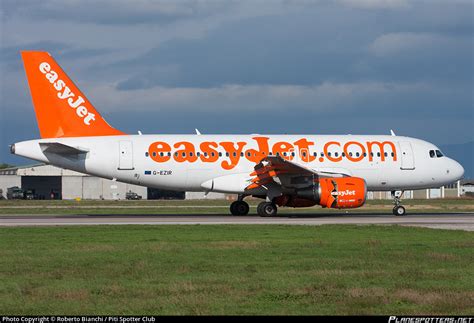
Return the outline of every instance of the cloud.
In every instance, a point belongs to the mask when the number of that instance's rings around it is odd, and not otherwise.
[[[116,1],[2,0],[0,7],[1,29],[0,70],[0,148],[21,138],[37,138],[36,123],[19,52],[23,49],[40,49],[50,51],[57,61],[111,123],[124,130],[139,128],[147,133],[164,132],[178,133],[202,125],[206,132],[231,132],[386,133],[391,126],[403,134],[446,142],[473,140],[469,127],[473,119],[473,62],[474,25],[472,0],[347,0],[205,1],[198,0],[162,1]],[[0,149],[0,162],[5,152]]]
[[[409,7],[410,0],[339,0],[340,3],[354,7],[358,8],[371,9],[376,9],[391,8],[389,9],[398,8],[405,8]]]
[[[376,38],[370,46],[369,48],[371,52],[377,56],[391,56],[403,54],[413,54],[419,51],[432,51],[446,48],[459,47],[459,41],[455,38],[433,33],[420,33],[404,32],[402,33],[390,33],[382,35]]]
[[[226,4],[216,1],[193,1],[189,0],[175,1],[161,1],[139,0],[132,1],[122,0],[104,0],[100,1],[90,0],[77,0],[63,1],[59,0],[39,1],[11,1],[5,0],[2,5],[2,12],[5,19],[15,16],[20,16],[37,20],[72,21],[107,25],[108,24],[116,25],[141,24],[162,24],[171,23],[178,20],[192,17],[205,16],[221,10]]]
[[[350,113],[350,110],[364,108],[364,104],[375,101],[378,97],[393,98],[421,93],[430,93],[432,89],[431,85],[419,83],[407,84],[369,82],[349,83],[339,83],[325,82],[318,85],[311,86],[293,85],[240,85],[236,84],[205,88],[182,88],[156,87],[126,91],[121,91],[112,85],[95,86],[90,89],[91,96],[98,107],[108,112],[117,111],[128,111],[132,106],[134,111],[142,111],[155,112],[167,110],[179,111],[185,113],[198,109],[203,112],[220,112],[233,113],[237,111],[244,113],[256,109],[274,114],[290,109],[303,113],[307,112],[316,113]]]

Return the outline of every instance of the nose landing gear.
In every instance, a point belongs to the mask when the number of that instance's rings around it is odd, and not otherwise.
[[[401,197],[403,193],[403,191],[392,191],[391,193],[393,200],[394,198],[394,203],[395,205],[392,211],[395,216],[402,216],[406,215],[406,211],[404,207],[401,204]]]

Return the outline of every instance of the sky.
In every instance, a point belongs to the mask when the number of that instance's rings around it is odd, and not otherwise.
[[[160,134],[193,133],[195,128],[206,134],[250,133],[273,134],[389,134],[392,128],[396,134],[424,139],[439,145],[466,143],[474,139],[474,0],[322,0],[180,1],[116,0],[112,1],[70,0],[48,0],[42,1],[0,0],[0,163],[27,164],[27,160],[9,154],[8,145],[18,141],[40,138],[19,50],[44,50],[49,52],[111,125],[128,133]]]

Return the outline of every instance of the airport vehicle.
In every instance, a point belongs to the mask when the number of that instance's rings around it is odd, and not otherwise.
[[[25,190],[23,194],[23,198],[27,200],[32,200],[40,198],[35,194],[34,190]]]
[[[128,193],[127,191],[125,198],[128,200],[141,200],[142,198],[142,196],[137,194],[137,193],[130,191]]]
[[[400,201],[403,190],[439,187],[453,182],[463,177],[464,169],[460,164],[446,156],[432,143],[409,137],[395,136],[350,135],[200,135],[130,135],[111,127],[47,52],[23,51],[22,56],[42,139],[19,142],[11,145],[11,153],[83,173],[133,184],[172,190],[236,193],[239,199],[231,204],[230,212],[235,215],[246,215],[249,211],[249,205],[243,199],[248,196],[263,198],[263,202],[258,205],[257,213],[262,216],[276,216],[278,206],[297,207],[307,207],[319,204],[323,207],[334,208],[355,208],[363,205],[368,191],[391,191],[395,205],[392,213],[403,216],[406,212]]]
[[[24,197],[24,193],[22,189],[16,186],[8,188],[7,189],[7,199],[11,200],[12,199],[23,199]]]

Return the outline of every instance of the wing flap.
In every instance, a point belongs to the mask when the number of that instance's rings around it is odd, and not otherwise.
[[[318,178],[325,177],[340,177],[351,176],[350,171],[340,168],[322,168],[314,170],[293,161],[287,160],[279,156],[267,156],[259,163],[254,167],[254,171],[249,175],[252,177],[251,182],[247,187],[248,190],[258,188],[272,183],[289,188],[313,181]]]

